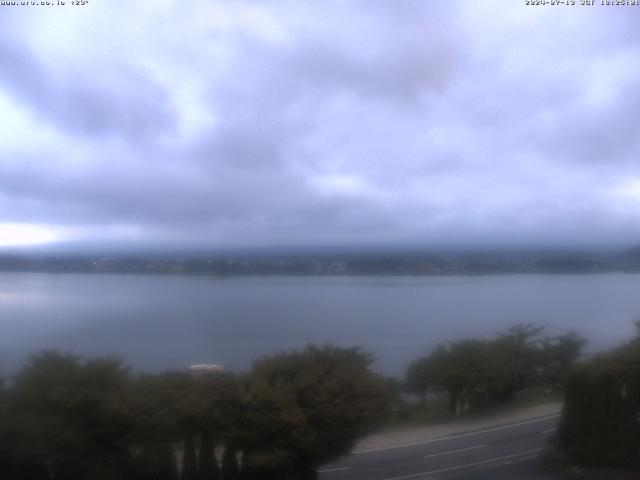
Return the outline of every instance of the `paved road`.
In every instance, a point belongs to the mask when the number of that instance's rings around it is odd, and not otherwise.
[[[437,479],[441,478],[501,480],[513,479],[522,480],[553,480],[559,478],[540,470],[537,464],[537,458],[540,452],[548,443],[555,430],[559,415],[551,415],[543,417],[529,419],[510,424],[409,444],[360,451],[332,464],[324,466],[319,471],[321,480],[384,480]]]

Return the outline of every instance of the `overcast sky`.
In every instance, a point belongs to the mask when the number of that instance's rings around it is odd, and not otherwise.
[[[334,0],[313,1],[91,0],[86,7],[0,6],[0,245],[58,241],[156,243],[218,246],[405,244],[539,244],[622,245],[640,242],[640,7],[524,6],[524,1]]]

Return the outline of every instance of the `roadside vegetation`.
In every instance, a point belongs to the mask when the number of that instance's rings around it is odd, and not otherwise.
[[[588,361],[581,364],[571,375],[568,380],[563,414],[558,434],[559,453],[554,460],[559,466],[576,471],[575,466],[605,467],[640,470],[640,321],[637,321],[637,336],[612,351],[598,355]],[[637,473],[632,477],[626,476],[623,478],[639,478]]]
[[[0,477],[4,480],[121,480],[292,479],[315,478],[317,465],[348,452],[356,439],[367,433],[388,414],[389,396],[384,381],[370,370],[370,356],[357,349],[310,346],[304,350],[274,355],[257,361],[249,374],[241,377],[225,373],[206,375],[197,378],[187,375],[134,375],[119,361],[104,359],[83,361],[72,355],[48,352],[34,356],[17,376],[2,388],[0,396]]]
[[[561,394],[569,380],[568,400],[586,394],[586,380],[569,374],[581,355],[586,341],[573,332],[555,336],[545,335],[544,328],[527,324],[515,326],[490,339],[465,338],[435,347],[431,353],[412,362],[403,381],[382,377],[371,370],[372,357],[359,349],[326,346],[276,354],[258,360],[246,375],[221,372],[194,375],[187,373],[135,374],[119,360],[99,358],[83,360],[71,354],[44,352],[33,356],[15,377],[6,380],[0,389],[0,478],[8,480],[258,480],[301,480],[317,478],[316,468],[350,452],[357,439],[388,422],[438,420],[510,406],[543,392],[545,400]],[[565,429],[567,440],[580,435],[570,418]],[[577,419],[583,410],[577,407],[569,412]]]
[[[412,362],[406,373],[405,382],[407,390],[417,396],[420,401],[404,406],[403,417],[408,420],[412,418],[437,418],[444,415],[455,416],[511,405],[516,401],[529,402],[544,399],[560,398],[571,369],[582,354],[586,341],[574,332],[553,336],[545,335],[544,328],[531,324],[522,324],[514,326],[490,339],[465,338],[437,346],[431,353]]]

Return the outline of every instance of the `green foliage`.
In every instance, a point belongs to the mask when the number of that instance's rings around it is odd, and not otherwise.
[[[8,401],[8,415],[10,419],[10,429],[14,432],[13,457],[18,465],[40,465],[46,462],[58,478],[90,480],[126,478],[126,473],[132,460],[127,447],[133,423],[127,397],[130,380],[129,371],[116,360],[98,359],[83,363],[73,356],[50,352],[46,352],[30,359],[29,363],[16,380]]]
[[[405,375],[405,389],[418,395],[423,403],[426,402],[428,391],[438,386],[436,374],[437,370],[434,363],[435,352],[431,356],[419,358],[411,362]]]
[[[557,337],[541,337],[544,328],[529,324],[523,324],[512,327],[492,340],[474,339],[464,339],[437,346],[430,355],[415,360],[408,368],[405,379],[407,387],[425,400],[428,393],[445,393],[449,401],[449,412],[453,414],[508,402],[519,392],[525,388],[541,384],[561,384],[566,378],[568,371],[580,355],[585,342],[573,332]]]
[[[178,471],[176,461],[175,453],[171,446],[166,444],[159,447],[159,460],[157,464],[157,469],[158,473],[157,478],[159,480],[178,480]]]
[[[574,365],[581,355],[583,349],[586,344],[586,340],[575,332],[571,331],[566,334],[553,337],[548,337],[544,339],[541,347],[540,359],[546,376],[545,382],[557,388],[562,388],[566,383],[569,375],[572,370]]]
[[[562,448],[572,460],[587,464],[640,469],[640,327],[639,336],[614,351],[599,356],[584,364],[569,377],[565,398],[565,405],[559,431],[559,439]]]
[[[154,447],[161,444],[167,444],[177,440],[180,436],[180,427],[176,404],[178,394],[174,387],[175,383],[172,378],[162,375],[142,375],[134,380],[130,389],[130,406],[134,419],[134,440],[141,448]]]
[[[187,434],[185,437],[183,447],[182,471],[181,480],[198,480],[198,471],[197,460],[193,438],[191,434]]]
[[[214,454],[214,448],[209,432],[202,432],[200,440],[200,447],[198,457],[198,476],[200,480],[218,480],[220,477],[219,467]]]
[[[179,480],[175,454],[182,452],[182,480],[214,480],[222,474],[225,480],[254,477],[262,480],[272,478],[304,479],[315,477],[314,466],[348,451],[352,444],[387,412],[389,401],[387,383],[369,370],[370,358],[356,349],[307,347],[304,351],[277,355],[258,361],[249,375],[241,379],[229,374],[206,375],[198,378],[184,374],[144,375],[134,376],[118,361],[107,359],[83,361],[73,355],[45,352],[32,358],[8,389],[0,388],[0,475],[3,480],[121,480],[133,478],[139,480]],[[225,445],[222,473],[215,459],[212,437]],[[244,469],[241,473],[236,456],[242,451]],[[196,456],[196,440],[201,452]]]
[[[174,450],[171,445],[165,444],[159,444],[153,447],[147,447],[135,456],[131,477],[140,480],[178,480],[178,475],[176,459]]]
[[[227,445],[224,451],[222,461],[222,476],[223,480],[240,480],[240,470],[237,458],[237,453],[235,448],[231,445]]]
[[[326,346],[321,348],[309,345],[305,350],[265,358],[257,362],[243,389],[243,402],[245,406],[244,429],[247,434],[244,439],[247,456],[246,463],[255,467],[268,469],[284,467],[315,466],[348,452],[356,440],[387,414],[390,400],[384,381],[370,371],[370,357],[357,349],[348,349]]]
[[[240,436],[238,420],[244,415],[244,409],[240,397],[240,383],[238,378],[230,373],[217,373],[191,380],[198,394],[204,400],[197,424],[206,431],[213,432],[216,438],[229,442],[234,442]]]
[[[11,460],[11,445],[9,435],[8,421],[9,419],[7,409],[8,405],[7,396],[7,391],[0,376],[0,478],[9,478],[12,474],[10,466]]]

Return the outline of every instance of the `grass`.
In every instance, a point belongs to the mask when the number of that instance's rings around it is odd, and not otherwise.
[[[543,405],[551,403],[562,402],[563,397],[561,392],[542,389],[530,389],[520,393],[514,400],[509,403],[477,410],[464,412],[456,416],[451,416],[448,410],[448,401],[442,397],[432,399],[424,403],[418,402],[414,403],[400,402],[396,410],[387,423],[385,427],[414,427],[440,423],[448,421],[460,421],[507,413],[525,408]]]

